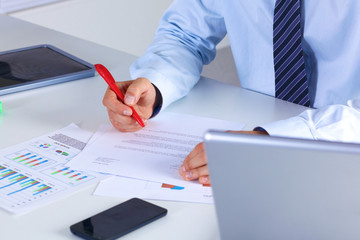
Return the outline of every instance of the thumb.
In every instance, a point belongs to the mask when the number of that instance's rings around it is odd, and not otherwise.
[[[143,93],[144,93],[148,90],[151,85],[149,80],[145,78],[138,78],[131,83],[127,89],[124,97],[124,101],[126,105],[132,106],[136,104],[139,100]]]

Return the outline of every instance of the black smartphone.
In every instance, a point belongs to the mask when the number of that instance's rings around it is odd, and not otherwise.
[[[70,229],[72,233],[85,239],[94,240],[109,240],[118,238],[149,223],[166,215],[167,213],[167,209],[161,207],[138,198],[133,198],[131,199],[86,219],[71,226]]]

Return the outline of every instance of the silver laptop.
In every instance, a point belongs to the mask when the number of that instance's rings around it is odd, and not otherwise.
[[[339,239],[343,240],[360,239],[360,145],[340,143],[247,135],[209,131],[205,136],[205,146],[209,164],[221,239],[272,239],[276,240],[313,239]]]

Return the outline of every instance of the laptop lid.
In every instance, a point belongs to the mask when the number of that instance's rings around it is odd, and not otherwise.
[[[218,221],[222,239],[343,239],[360,239],[360,145],[352,144],[259,136],[209,131],[205,136],[205,146],[208,159]]]

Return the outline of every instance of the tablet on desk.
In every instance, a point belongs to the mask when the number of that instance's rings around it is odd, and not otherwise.
[[[94,76],[95,72],[94,66],[87,62],[61,50],[51,45],[39,45],[2,52],[0,54],[0,95],[12,93],[40,87],[78,79],[90,77]]]

